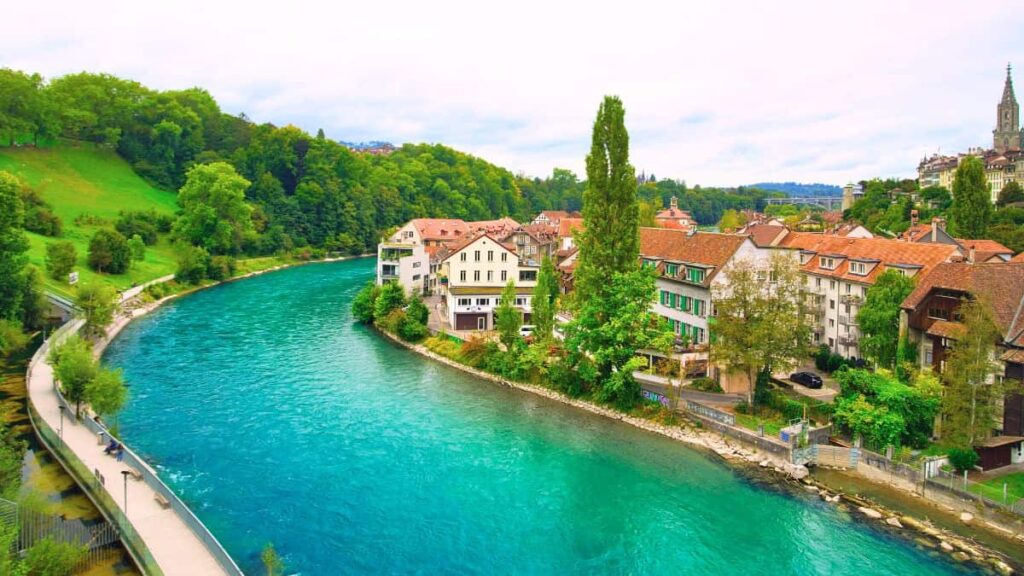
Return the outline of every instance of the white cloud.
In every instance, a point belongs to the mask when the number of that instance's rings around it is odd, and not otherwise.
[[[1024,16],[1015,0],[989,2],[985,10],[969,10],[954,2],[857,2],[838,8],[827,2],[772,3],[745,1],[690,6],[640,0],[629,2],[541,2],[533,0],[497,5],[475,2],[254,3],[180,2],[76,2],[61,0],[7,5],[0,42],[0,64],[53,76],[82,70],[111,72],[160,89],[205,86],[229,113],[246,112],[253,120],[295,124],[342,140],[441,141],[527,174],[543,175],[560,165],[582,172],[593,116],[604,93],[620,94],[626,105],[634,165],[648,172],[705,184],[740,184],[759,180],[844,181],[876,175],[910,175],[923,153],[940,148],[950,151],[988,143],[1007,60],[1024,66],[1024,46],[1018,39]]]

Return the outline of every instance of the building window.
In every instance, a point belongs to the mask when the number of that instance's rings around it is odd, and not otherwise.
[[[666,275],[671,276],[676,276],[678,273],[679,266],[675,264],[666,264]]]
[[[536,281],[537,277],[537,270],[519,270],[519,282],[529,282]]]
[[[487,281],[489,282],[493,281],[493,271],[489,270],[487,272]]]
[[[487,254],[487,261],[489,262],[493,262],[493,258],[494,254],[493,250],[489,250]]]
[[[414,268],[418,268],[421,266],[421,262],[414,262],[412,266]]]
[[[460,281],[462,282],[466,282],[466,272],[467,271],[463,270],[461,271],[460,272]]]
[[[515,301],[515,305],[518,306],[523,307],[527,305],[527,297],[516,297]]]
[[[829,301],[829,305],[830,309],[835,309],[835,300],[831,299]]]
[[[835,258],[821,257],[819,260],[820,267],[826,269],[831,270],[835,269]]]
[[[481,258],[481,254],[479,250],[478,250],[474,252],[474,260],[478,262],[479,262]]]
[[[501,262],[507,262],[507,258],[508,254],[504,252],[502,253],[501,254]]]
[[[949,311],[945,309],[939,308],[935,308],[929,307],[928,312],[928,316],[931,318],[946,320],[949,321]]]
[[[851,293],[851,286],[850,284],[846,284],[845,286],[845,290],[847,294]]]
[[[490,298],[478,298],[476,302],[478,306],[488,306],[490,302]]]
[[[833,319],[829,319],[829,327],[834,327],[835,323],[835,320]]]
[[[417,274],[412,277],[413,282],[421,279],[421,275],[419,274]]]
[[[668,301],[668,294],[670,294],[666,291],[662,290],[661,292],[660,290],[660,304],[664,306],[665,305],[667,305]]]
[[[479,282],[480,280],[480,272],[481,271],[478,270],[474,271],[474,280],[475,282]]]
[[[472,302],[472,298],[459,298],[457,301],[457,305],[460,306],[471,306]]]
[[[816,286],[817,288],[821,288],[822,282],[821,283],[821,278],[816,278]]]
[[[699,284],[703,282],[705,273],[704,270],[695,268],[686,268],[686,276],[688,281]]]
[[[857,262],[853,262],[851,265],[851,273],[859,275],[866,275],[866,264]]]
[[[467,260],[467,254],[466,252],[462,252],[460,255],[460,259],[462,262],[466,262]]]
[[[503,270],[501,272],[501,280],[502,282],[506,282],[507,280],[507,271]]]
[[[832,290],[836,289],[836,284],[835,280],[830,280],[830,290]]]

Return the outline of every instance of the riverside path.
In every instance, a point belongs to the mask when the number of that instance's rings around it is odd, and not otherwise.
[[[127,517],[148,548],[161,571],[168,576],[199,576],[227,574],[206,546],[172,508],[165,508],[157,501],[156,493],[147,483],[123,477],[122,472],[129,468],[111,456],[106,455],[98,437],[83,424],[70,417],[63,417],[62,441],[84,464],[89,470],[98,471],[105,480],[103,487],[123,512],[127,498]],[[38,357],[31,369],[27,386],[30,399],[39,414],[54,431],[61,428],[60,404],[54,388],[53,370],[43,357]]]

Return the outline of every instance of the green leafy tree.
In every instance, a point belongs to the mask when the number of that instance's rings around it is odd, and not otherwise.
[[[205,249],[199,246],[183,245],[179,253],[178,264],[175,275],[178,280],[191,284],[197,284],[203,281],[206,277],[211,261],[209,254]]]
[[[267,543],[261,552],[260,557],[266,571],[266,576],[280,576],[284,570],[284,564],[274,547],[272,543]]]
[[[629,138],[624,123],[624,106],[619,98],[607,95],[599,108],[593,129],[591,150],[586,159],[588,182],[583,198],[583,216],[585,227],[579,238],[580,249],[574,279],[577,302],[582,304],[592,298],[600,298],[608,286],[608,281],[614,274],[628,272],[638,267],[639,247],[639,208],[637,199],[635,170],[629,162]],[[592,310],[603,316],[606,310]]]
[[[794,367],[811,353],[810,337],[811,331],[804,308],[803,283],[795,261],[786,255],[774,255],[766,267],[760,268],[746,260],[736,262],[724,271],[725,281],[712,287],[716,313],[711,329],[714,341],[710,351],[713,362],[725,365],[729,371],[745,373],[748,381],[748,402],[754,403],[754,386],[758,372],[769,374]]]
[[[77,251],[73,243],[69,241],[55,241],[47,244],[46,250],[45,263],[46,269],[51,278],[58,280],[67,281],[68,275],[72,272],[77,261]]]
[[[983,298],[962,303],[959,310],[963,328],[946,358],[943,375],[947,385],[942,400],[942,436],[958,447],[971,448],[978,441],[988,436],[1002,412],[1001,402],[1010,385],[995,377],[1002,367],[995,360],[995,346],[1001,336],[989,304]]]
[[[245,202],[245,190],[250,187],[250,182],[238,174],[233,166],[222,161],[210,164],[196,165],[188,171],[186,181],[179,191],[178,200],[182,211],[174,229],[178,236],[193,245],[203,247],[212,254],[235,254],[240,252],[246,233],[252,229],[252,207]]]
[[[745,225],[745,220],[743,216],[739,211],[730,209],[725,211],[722,217],[718,223],[718,227],[722,232],[735,230]]]
[[[85,394],[88,402],[96,414],[104,418],[117,414],[122,408],[127,400],[128,392],[123,380],[122,370],[99,369],[96,375],[86,386]]]
[[[23,331],[20,322],[14,320],[0,319],[0,359],[20,350],[21,350],[29,343],[29,337]]]
[[[131,259],[131,252],[127,241],[124,236],[115,230],[99,229],[90,240],[88,255],[88,264],[94,270],[101,273],[122,274],[128,270]]]
[[[85,320],[84,333],[90,336],[97,336],[102,335],[111,323],[118,304],[118,298],[117,293],[113,287],[106,284],[96,282],[80,285],[76,299],[76,305],[81,309]]]
[[[374,310],[373,317],[375,321],[379,323],[382,319],[386,318],[391,312],[404,306],[406,301],[404,288],[397,282],[389,282],[382,285],[374,301]]]
[[[14,319],[20,317],[24,281],[23,270],[27,261],[25,254],[28,248],[28,241],[22,229],[24,214],[23,204],[19,191],[21,187],[20,181],[8,172],[0,171],[0,318]]]
[[[30,265],[25,268],[23,289],[21,323],[26,330],[33,330],[41,328],[46,320],[46,316],[49,305],[44,294],[42,275],[35,266]]]
[[[914,280],[894,270],[886,270],[877,279],[874,285],[868,289],[865,301],[857,314],[857,323],[862,333],[859,345],[865,356],[875,362],[877,366],[890,369],[896,368],[897,354],[900,342],[900,315],[902,302],[914,289]]]
[[[554,317],[558,290],[557,281],[554,274],[554,267],[549,257],[544,256],[533,293],[531,303],[531,322],[535,325],[534,336],[539,340],[545,340],[551,338],[554,325]]]
[[[577,316],[566,328],[566,348],[571,352],[579,377],[598,386],[596,392],[597,398],[627,408],[635,405],[640,396],[639,387],[633,376],[633,372],[644,367],[647,360],[637,356],[637,351],[643,349],[663,350],[669,347],[674,337],[662,319],[650,311],[650,304],[655,294],[655,279],[653,270],[637,267],[630,271],[615,273],[607,283],[607,289],[586,300],[579,302]]]
[[[367,324],[373,323],[374,319],[375,303],[380,291],[380,287],[375,282],[371,280],[359,291],[353,300],[352,307],[353,316],[360,322]]]
[[[521,341],[520,331],[523,316],[520,310],[515,306],[515,302],[517,294],[514,282],[509,280],[503,290],[500,299],[499,304],[494,313],[496,328],[499,333],[500,342],[505,345],[506,349],[510,350]]]
[[[407,316],[412,320],[424,326],[427,325],[429,317],[429,311],[425,305],[422,298],[419,294],[415,294],[410,300],[406,312]]]
[[[81,404],[87,400],[87,387],[97,375],[98,367],[92,355],[91,347],[88,342],[76,336],[72,337],[51,351],[50,362],[53,366],[56,378],[60,381],[65,397],[76,406],[76,417],[80,416]]]
[[[955,174],[952,188],[953,200],[950,210],[951,226],[954,233],[959,237],[970,239],[984,238],[993,212],[990,193],[986,178],[984,165],[978,157],[968,156],[960,162]]]
[[[1018,181],[1010,181],[1004,185],[999,194],[997,202],[998,206],[1003,207],[1009,204],[1021,202],[1024,202],[1024,189]]]
[[[142,261],[145,259],[146,245],[143,239],[138,234],[134,234],[128,241],[128,245],[132,261]]]

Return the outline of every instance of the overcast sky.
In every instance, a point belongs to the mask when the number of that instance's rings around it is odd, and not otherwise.
[[[1024,7],[1019,0],[992,0],[975,9],[961,2],[843,2],[746,2],[573,2],[521,0],[506,3],[433,1],[293,2],[245,2],[231,7],[215,1],[119,2],[51,0],[7,3],[0,26],[0,65],[53,76],[84,70],[113,73],[161,90],[197,86],[208,89],[228,113],[244,112],[256,122],[291,123],[313,132],[322,127],[330,138],[349,141],[442,142],[522,173],[544,176],[556,165],[582,173],[594,115],[603,94],[621,95],[626,106],[632,161],[638,170],[706,185],[728,185],[770,180],[835,183],[875,176],[912,175],[923,154],[989,144],[1008,61],[1024,71]]]

